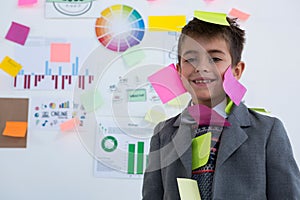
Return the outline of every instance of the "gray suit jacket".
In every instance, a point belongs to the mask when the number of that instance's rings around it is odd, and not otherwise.
[[[234,106],[227,120],[232,124],[228,127],[224,127],[219,148],[213,184],[213,200],[263,200],[267,199],[274,200],[293,200],[300,199],[300,173],[294,158],[289,140],[284,127],[279,119],[259,114],[249,109],[242,103],[238,106]],[[191,178],[192,167],[191,162],[192,155],[191,151],[192,129],[195,124],[183,123],[182,114],[163,122],[159,123],[155,128],[151,143],[148,166],[144,175],[143,186],[143,200],[175,200],[180,199],[176,177]]]

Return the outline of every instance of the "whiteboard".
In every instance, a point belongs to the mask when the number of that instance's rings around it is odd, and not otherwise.
[[[246,1],[236,0],[229,1],[221,0],[208,1],[184,0],[164,0],[148,1],[144,0],[104,1],[95,1],[95,5],[85,17],[60,16],[59,18],[53,18],[53,12],[45,11],[47,7],[45,1],[39,0],[36,5],[28,7],[17,7],[17,0],[1,2],[0,14],[1,18],[0,29],[0,55],[2,60],[6,55],[15,58],[16,44],[4,39],[12,20],[31,27],[30,37],[43,38],[70,39],[86,38],[90,46],[82,51],[82,63],[100,45],[95,36],[95,15],[99,15],[103,9],[115,4],[126,4],[138,10],[147,23],[147,15],[185,15],[191,19],[194,9],[216,12],[228,13],[231,8],[237,8],[251,15],[247,21],[241,23],[242,28],[246,29],[246,45],[242,58],[247,65],[241,81],[246,86],[248,90],[244,99],[247,105],[251,107],[261,107],[271,111],[271,115],[278,117],[283,121],[292,144],[296,160],[300,164],[300,148],[299,141],[300,137],[297,130],[299,108],[298,103],[300,87],[298,81],[299,68],[297,63],[300,29],[298,25],[300,3],[295,0],[287,2],[283,1],[259,0]],[[28,129],[27,149],[0,149],[1,166],[0,164],[1,189],[0,198],[13,200],[20,199],[96,199],[128,199],[132,200],[141,198],[142,179],[118,178],[98,178],[93,175],[94,159],[89,149],[84,146],[78,134],[70,132],[62,133],[57,130],[43,131],[36,129]],[[17,90],[12,88],[12,79],[5,73],[0,70],[0,97],[27,97],[31,99],[38,98],[42,96],[55,97],[73,96],[73,90]]]

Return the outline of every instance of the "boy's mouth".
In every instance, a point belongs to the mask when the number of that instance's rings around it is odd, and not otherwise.
[[[204,85],[209,84],[215,81],[215,79],[205,78],[199,78],[201,79],[196,79],[192,80],[193,83],[197,85]]]

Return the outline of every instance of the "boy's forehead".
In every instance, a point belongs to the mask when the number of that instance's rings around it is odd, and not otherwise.
[[[201,53],[203,52],[204,53],[212,49],[218,49],[222,51],[229,51],[227,43],[224,38],[216,36],[217,37],[200,37],[202,36],[195,37],[191,37],[186,35],[181,45],[181,53],[184,54],[185,52],[189,52],[196,51]]]

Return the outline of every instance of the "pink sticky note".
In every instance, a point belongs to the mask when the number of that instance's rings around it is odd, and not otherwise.
[[[154,89],[160,98],[163,104],[186,92],[186,90],[183,85],[178,73],[175,68],[175,64],[172,64],[160,70],[152,75],[148,77],[149,82],[151,83]]]
[[[71,45],[68,43],[52,43],[50,48],[50,62],[70,62],[70,51]]]
[[[37,0],[18,0],[18,6],[29,6],[34,4],[37,3]]]
[[[60,125],[60,130],[63,131],[67,131],[74,130],[77,125],[79,125],[80,121],[78,118],[73,118],[61,124]]]
[[[238,81],[233,75],[231,70],[231,66],[229,66],[224,75],[223,86],[224,89],[226,93],[236,105],[239,105],[247,90],[242,84],[238,82]]]
[[[231,125],[227,120],[212,109],[204,105],[200,104],[199,104],[197,105],[196,105],[188,107],[188,111],[189,113],[195,120],[199,125],[206,125],[225,126],[229,126]]]
[[[7,33],[5,37],[8,40],[15,42],[19,44],[24,45],[28,36],[30,29],[30,28],[24,25],[14,22],[12,22],[8,32]]]
[[[241,20],[245,21],[249,18],[250,14],[248,14],[237,9],[234,8],[233,7],[229,13],[230,16],[231,14],[231,16],[239,18]]]

